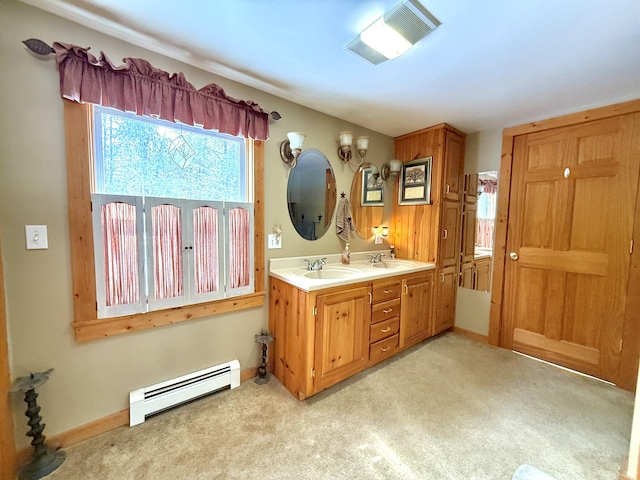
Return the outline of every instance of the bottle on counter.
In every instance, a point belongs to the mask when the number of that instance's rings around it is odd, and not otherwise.
[[[395,259],[396,258],[395,253],[395,247],[394,245],[390,245],[390,255],[391,259]]]
[[[343,251],[342,258],[342,262],[343,264],[348,265],[350,262],[350,244],[348,243],[347,242]]]

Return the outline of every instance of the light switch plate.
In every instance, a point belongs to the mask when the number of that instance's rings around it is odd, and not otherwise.
[[[268,234],[268,249],[278,249],[282,248],[281,238],[283,237],[279,236],[275,234]]]
[[[25,225],[26,243],[26,249],[48,249],[47,225]]]

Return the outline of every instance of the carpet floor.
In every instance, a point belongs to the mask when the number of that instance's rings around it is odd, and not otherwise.
[[[559,480],[615,480],[628,453],[634,395],[611,386],[502,349],[496,348],[447,332],[402,353],[300,403],[272,376],[267,386],[245,381],[240,388],[219,393],[155,416],[135,428],[122,427],[67,448],[66,462],[46,479],[56,480],[191,479],[367,479],[502,479],[509,480],[521,463],[531,465]]]

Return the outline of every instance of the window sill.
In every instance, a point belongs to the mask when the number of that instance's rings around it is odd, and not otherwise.
[[[263,306],[266,293],[265,291],[206,303],[131,315],[95,320],[76,322],[72,324],[76,340],[82,342],[165,325],[177,323],[188,320]]]

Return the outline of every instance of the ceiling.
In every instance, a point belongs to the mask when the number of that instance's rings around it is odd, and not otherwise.
[[[640,97],[640,0],[420,0],[442,25],[401,57],[374,66],[344,49],[345,44],[400,0],[35,0],[22,1],[113,36],[308,107],[394,137],[445,121],[467,133],[515,125]],[[42,39],[50,43],[65,40],[63,33],[60,38]],[[81,45],[92,47],[93,54],[100,52],[100,45]],[[277,106],[260,105],[269,111]]]

